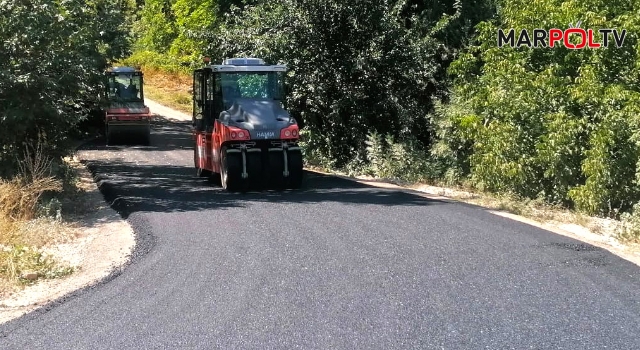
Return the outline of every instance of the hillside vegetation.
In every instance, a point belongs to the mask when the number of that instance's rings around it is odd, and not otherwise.
[[[73,197],[78,195],[73,170],[62,159],[73,150],[74,139],[81,135],[80,130],[91,111],[99,105],[98,92],[101,87],[101,75],[106,66],[130,54],[130,29],[136,4],[125,1],[97,0],[71,0],[61,1],[39,0],[0,1],[0,296],[13,291],[16,286],[32,282],[39,278],[53,278],[63,276],[72,272],[70,268],[59,264],[43,252],[42,248],[47,245],[72,239],[75,232],[73,226],[64,220],[65,209],[80,205]]]
[[[640,109],[640,48],[637,37],[640,30],[640,4],[634,1],[474,0],[439,1],[391,0],[323,1],[311,0],[241,1],[146,0],[135,29],[134,53],[127,61],[166,72],[187,74],[207,55],[216,63],[229,56],[257,56],[273,63],[285,63],[292,69],[289,76],[291,112],[304,124],[307,159],[326,167],[377,176],[472,186],[480,190],[519,196],[577,209],[588,214],[615,217],[632,210],[640,198],[639,150],[638,145]],[[547,48],[497,48],[497,29],[565,28],[579,20],[582,28],[615,28],[628,31],[622,48],[571,50],[563,47]]]
[[[7,178],[14,173],[16,151],[37,138],[46,139],[47,154],[55,159],[65,154],[70,136],[97,101],[98,75],[111,62],[126,57],[124,63],[142,65],[148,74],[148,94],[188,111],[190,71],[206,56],[219,63],[225,57],[254,56],[289,65],[289,110],[302,123],[306,158],[311,164],[358,174],[467,187],[578,210],[583,213],[640,222],[640,97],[639,93],[640,67],[640,2],[628,0],[434,0],[430,1],[408,0],[153,0],[109,1],[103,0],[58,2],[35,0],[1,3],[0,35],[4,44],[0,66],[0,118],[2,176]],[[579,20],[582,28],[614,28],[628,31],[622,48],[589,49],[497,47],[497,29],[565,28]],[[626,236],[635,237],[633,229]]]

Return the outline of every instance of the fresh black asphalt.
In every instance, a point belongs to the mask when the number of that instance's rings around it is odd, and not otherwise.
[[[382,189],[308,172],[303,189],[296,191],[229,194],[195,176],[189,124],[160,119],[155,123],[151,147],[107,147],[99,140],[85,146],[81,154],[98,179],[106,199],[133,225],[139,242],[131,264],[99,284],[0,327],[0,349],[486,349],[640,349],[640,268],[606,251],[489,213],[479,207],[431,200],[394,189]]]

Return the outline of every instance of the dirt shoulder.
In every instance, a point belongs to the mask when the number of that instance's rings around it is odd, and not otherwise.
[[[130,225],[108,206],[99,190],[91,174],[76,156],[68,162],[76,170],[79,181],[79,187],[84,190],[82,197],[77,203],[85,209],[83,214],[69,219],[76,223],[75,228],[77,232],[75,238],[67,242],[46,247],[45,251],[59,261],[75,268],[75,272],[64,278],[45,280],[40,281],[0,300],[0,323],[4,323],[35,310],[72,292],[93,284],[106,277],[115,269],[125,264],[133,251],[135,244],[135,235]]]
[[[153,100],[146,98],[144,103],[149,107],[151,112],[157,115],[163,116],[164,118],[177,120],[180,121],[187,121],[192,120],[192,116],[184,112],[168,107],[157,102]]]
[[[77,204],[84,208],[67,220],[74,222],[74,237],[69,241],[49,246],[42,249],[58,262],[75,268],[75,272],[63,278],[42,280],[8,296],[0,299],[0,323],[4,323],[24,315],[79,289],[92,285],[110,275],[112,271],[126,264],[129,260],[135,246],[135,235],[130,225],[124,220],[105,201],[92,175],[77,156],[67,161],[76,172],[79,180],[78,186],[84,191]],[[190,115],[164,106],[151,100],[145,101],[154,114],[179,121],[192,120]]]

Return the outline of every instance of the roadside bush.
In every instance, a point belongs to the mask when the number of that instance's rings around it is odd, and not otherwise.
[[[446,169],[442,167],[442,163],[440,159],[431,155],[419,142],[414,139],[407,139],[403,141],[398,141],[389,135],[383,136],[377,133],[372,133],[368,135],[367,143],[367,163],[361,162],[363,171],[375,177],[391,179],[398,179],[410,182],[440,182],[445,176]]]
[[[497,20],[479,24],[477,42],[451,65],[450,72],[454,82],[453,97],[436,115],[438,141],[437,152],[445,157],[455,169],[480,189],[501,193],[513,193],[526,198],[542,198],[548,202],[575,208],[588,214],[616,217],[640,200],[639,174],[640,94],[636,88],[640,83],[640,48],[637,35],[640,29],[639,3],[624,1],[609,1],[565,2],[559,11],[555,0],[539,1],[502,1]],[[623,47],[592,50],[571,50],[563,48],[496,48],[496,35],[498,28],[534,29],[544,24],[544,28],[563,28],[580,18],[585,28],[623,28],[628,31]]]
[[[35,148],[35,150],[26,149],[24,155],[24,159],[18,163],[19,174],[10,180],[4,180],[0,179],[0,215],[12,221],[21,221],[34,219],[38,211],[38,207],[39,201],[43,194],[50,191],[61,191],[63,188],[63,182],[51,174],[50,169],[51,169],[52,159],[46,156],[44,143],[40,142]]]
[[[26,144],[34,144],[39,137],[47,138],[45,153],[55,158],[65,156],[72,144],[69,135],[92,108],[99,104],[98,93],[102,87],[102,72],[114,59],[122,57],[127,53],[129,43],[127,39],[131,3],[127,1],[94,0],[88,1],[73,0],[58,2],[42,0],[0,2],[0,102],[0,178],[11,178],[17,169],[15,155]]]
[[[630,212],[626,212],[621,214],[621,220],[620,224],[616,233],[621,240],[625,241],[629,241],[639,243],[640,241],[640,203],[635,203],[633,208]]]

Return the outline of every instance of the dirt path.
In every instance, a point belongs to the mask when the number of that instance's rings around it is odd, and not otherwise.
[[[169,119],[174,119],[180,121],[187,121],[192,119],[192,116],[188,114],[166,107],[154,101],[145,98],[146,105],[150,108],[151,112],[157,115],[161,115]]]

